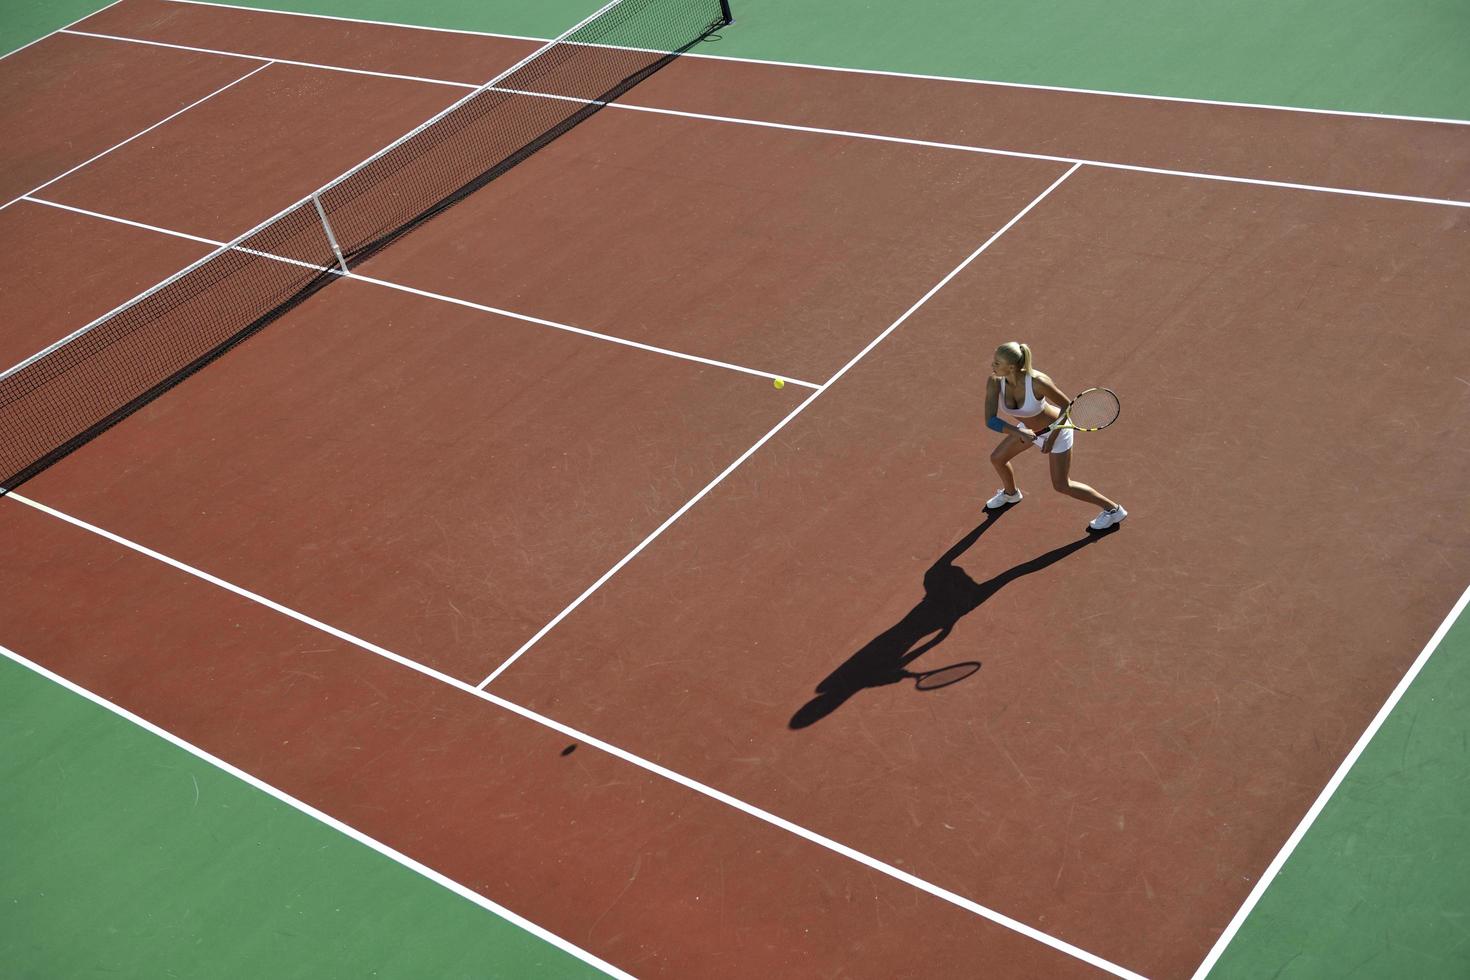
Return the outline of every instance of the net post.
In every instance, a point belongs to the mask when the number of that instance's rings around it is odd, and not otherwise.
[[[722,23],[727,26],[733,23],[733,16],[730,5],[729,0],[720,0],[720,4],[722,13]]]
[[[329,242],[340,267],[342,274],[348,275],[349,271],[345,260],[321,203],[319,193],[312,193],[311,198],[318,214]]]

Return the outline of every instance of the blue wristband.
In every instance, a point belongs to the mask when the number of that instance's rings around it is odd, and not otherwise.
[[[997,417],[993,416],[987,420],[987,427],[997,432],[1005,432],[1005,423]]]

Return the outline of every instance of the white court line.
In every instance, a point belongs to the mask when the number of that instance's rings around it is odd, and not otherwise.
[[[1095,168],[1346,196],[1466,208],[1470,208],[1470,201],[1466,201],[1291,182],[1128,164],[1096,159],[1056,155],[846,130],[702,113],[614,101],[608,102],[487,85],[486,89],[518,95],[676,117],[778,130],[962,152],[1066,164],[1078,163]],[[471,84],[374,72],[322,64],[273,59],[278,63],[325,70],[364,74],[472,88]],[[111,35],[88,35],[100,38],[144,44],[160,43]],[[194,51],[248,58],[261,57],[209,49],[185,48]],[[173,2],[197,2],[193,0],[169,0]]]
[[[821,385],[784,374],[755,369],[732,363],[639,342],[621,337],[429,291],[349,271],[345,277],[382,287],[595,339],[647,352],[772,380],[780,379],[786,383],[817,390]],[[28,202],[70,211],[98,219],[121,224],[165,235],[223,248],[227,243],[45,199],[26,196]],[[264,258],[342,276],[339,270],[248,248],[239,248],[244,252]],[[14,373],[15,367],[0,374],[0,378]]]
[[[892,136],[862,132],[724,116],[618,102],[609,102],[499,87],[495,91],[545,99],[604,106],[615,109],[788,131],[972,153],[1067,164],[1079,164],[1098,169],[1106,169],[1339,195],[1456,207],[1470,208],[1470,201],[1445,199],[1253,178],[1118,163],[1108,161]]]
[[[504,919],[527,932],[598,969],[618,978],[633,979],[630,975],[555,934],[374,838],[130,711],[0,644],[1,655],[189,753],[205,762],[416,873]]]
[[[1240,928],[1378,731],[1417,677],[1433,653],[1440,645],[1456,620],[1470,604],[1470,587],[1467,587],[1335,772],[1332,777],[1269,865],[1193,976],[1193,980],[1202,980],[1215,965]]]
[[[1151,101],[1370,119],[1470,126],[1470,120],[1303,107],[1160,95],[950,76],[771,60],[690,51],[683,56],[697,58],[826,72],[865,75],[1098,96],[1145,101]],[[248,6],[204,0],[168,0],[175,3],[240,10],[259,13],[366,24],[432,32],[456,34],[540,43],[544,38],[493,32],[447,28]]]
[[[354,272],[347,277],[392,289],[553,328],[633,348],[751,375],[774,381],[779,378],[786,383],[819,390],[820,385],[783,374],[749,368],[731,363],[668,349],[532,316],[505,309],[477,303],[359,274]]]
[[[293,210],[337,186],[417,135],[473,98],[479,89],[467,93],[388,145],[383,147],[336,178],[249,229],[221,249],[239,244]],[[212,259],[220,253],[216,252],[204,256],[107,313],[63,338],[0,375],[1,380],[61,347],[88,333],[117,313],[138,303]],[[558,38],[551,41],[488,81],[482,88],[486,88],[508,76],[550,49],[562,38],[568,37],[620,1],[608,0],[607,4],[571,27]]]
[[[236,247],[261,228],[288,212],[288,208],[232,241],[201,257],[135,296],[0,373],[0,382],[90,332],[119,313],[136,305],[197,269],[231,247]],[[208,241],[198,237],[179,232],[173,232],[125,219],[113,218],[116,222],[196,241]],[[26,201],[99,217],[106,217],[95,212],[38,198],[25,196]],[[266,256],[253,250],[243,248],[240,250]],[[293,263],[311,267],[308,263]],[[282,257],[280,261],[293,262]]]
[[[242,59],[271,61],[280,64],[324,70],[470,89],[478,88],[477,84],[440,79],[300,61],[281,58],[273,58],[247,53],[190,46],[125,36],[67,29],[63,29],[62,33],[93,38]]]
[[[485,688],[628,563],[659,537],[675,522],[844,375],[940,290],[1077,170],[1082,165],[1074,164],[950,272],[806,399],[668,518],[656,529],[584,591],[483,680],[477,687]]]
[[[33,196],[28,194],[16,200],[24,200],[30,203],[68,211],[86,216],[187,240],[222,248],[225,243],[193,234],[167,229],[145,223],[110,215],[80,207]]]
[[[609,108],[681,116],[720,122],[933,148],[1061,163],[1072,163],[1095,168],[1135,172],[1339,195],[1466,208],[1470,206],[1470,201],[1445,199],[1270,180],[1119,163],[1102,160],[1005,150],[971,145],[929,141],[843,130],[785,124],[735,117],[725,117],[614,102],[609,104]]]
[[[1061,952],[1126,980],[1146,980],[1139,975],[1012,918],[728,794],[583,732],[381,647],[127,539],[11,491],[6,497],[108,540],[367,651],[601,751],[839,855]]]
[[[171,120],[269,67],[274,62],[268,59],[264,63],[232,81],[158,121],[153,124],[25,193],[0,206],[1,210],[32,194],[36,193],[144,135],[163,125]]]
[[[123,1],[121,0],[114,0],[97,10],[89,12],[82,17],[50,32],[34,40],[0,55],[0,61],[33,45],[37,44],[90,18]]]
[[[222,3],[202,2],[198,0],[172,0],[176,2],[191,5],[239,10],[254,13],[301,17],[316,20],[325,20],[393,27],[430,32],[519,40],[542,44],[547,38],[494,33],[475,30],[425,26],[343,16]]]
[[[1403,680],[1340,768],[1337,773],[1274,861],[1245,904],[1195,976],[1199,977],[1207,973],[1237,930],[1245,917],[1259,899],[1269,881],[1279,872],[1280,868],[1335,789],[1384,719],[1422,667],[1452,621],[1463,609],[1470,594],[1468,589],[1449,616]],[[834,130],[824,130],[723,117],[707,116],[616,104],[619,108],[634,108],[644,111],[667,112],[678,115],[687,115],[721,121],[743,123],[850,136],[860,138],[877,139],[977,152],[993,152],[1003,155],[1028,156],[1037,159],[1047,159],[1059,162],[1086,162],[1095,166],[1180,176],[1188,176],[1280,187],[1337,193],[1456,206],[1470,206],[1470,202],[1406,196],[1347,191],[1341,189],[1268,181],[1224,177],[1180,171],[1112,164],[1096,161],[1077,161],[1071,158],[1050,157],[1041,155],[1013,153],[996,150],[988,151],[981,148],[952,144],[933,143]],[[1106,95],[1149,100],[1193,103],[1246,108],[1271,109],[1329,115],[1351,116],[1409,121],[1435,122],[1457,125],[1468,125],[1466,120],[1445,119],[1325,110],[1304,109],[1289,107],[1153,96],[1141,96],[1133,94],[1002,82],[989,82],[973,79],[951,78],[859,69],[848,69],[767,61],[702,54],[691,54],[687,56],[807,68],[818,70],[851,72],[861,74],[887,75],[928,80],[950,81],[1098,95]],[[438,30],[448,33],[481,34],[485,32],[464,31],[430,28],[418,28],[414,25],[388,25],[428,30]],[[229,4],[201,3],[197,0],[174,0],[174,2],[195,3],[205,6],[234,6]],[[363,21],[353,18],[322,18],[369,23],[382,23],[386,22]],[[318,67],[326,69],[352,71],[331,66],[308,65],[306,67]],[[575,734],[571,729],[558,729],[567,734]],[[271,11],[282,14],[291,14],[286,11]],[[260,8],[241,8],[236,9],[256,10]],[[596,743],[585,736],[581,736],[585,740]],[[423,81],[437,81],[430,79],[416,79]],[[504,35],[485,35],[490,36],[508,36]]]

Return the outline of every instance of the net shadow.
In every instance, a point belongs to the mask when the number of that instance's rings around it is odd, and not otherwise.
[[[726,7],[717,0],[620,0],[311,196],[33,358],[0,373],[0,496],[14,489],[184,381],[343,275],[343,267],[371,256],[531,157],[727,23]]]

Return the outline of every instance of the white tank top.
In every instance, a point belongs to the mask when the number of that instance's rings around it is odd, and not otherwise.
[[[1033,390],[1031,373],[1026,373],[1025,378],[1025,399],[1020,407],[1012,409],[1006,405],[1006,379],[999,378],[1000,384],[998,406],[998,410],[1016,419],[1029,418],[1042,414],[1049,402],[1044,399],[1038,399]]]

